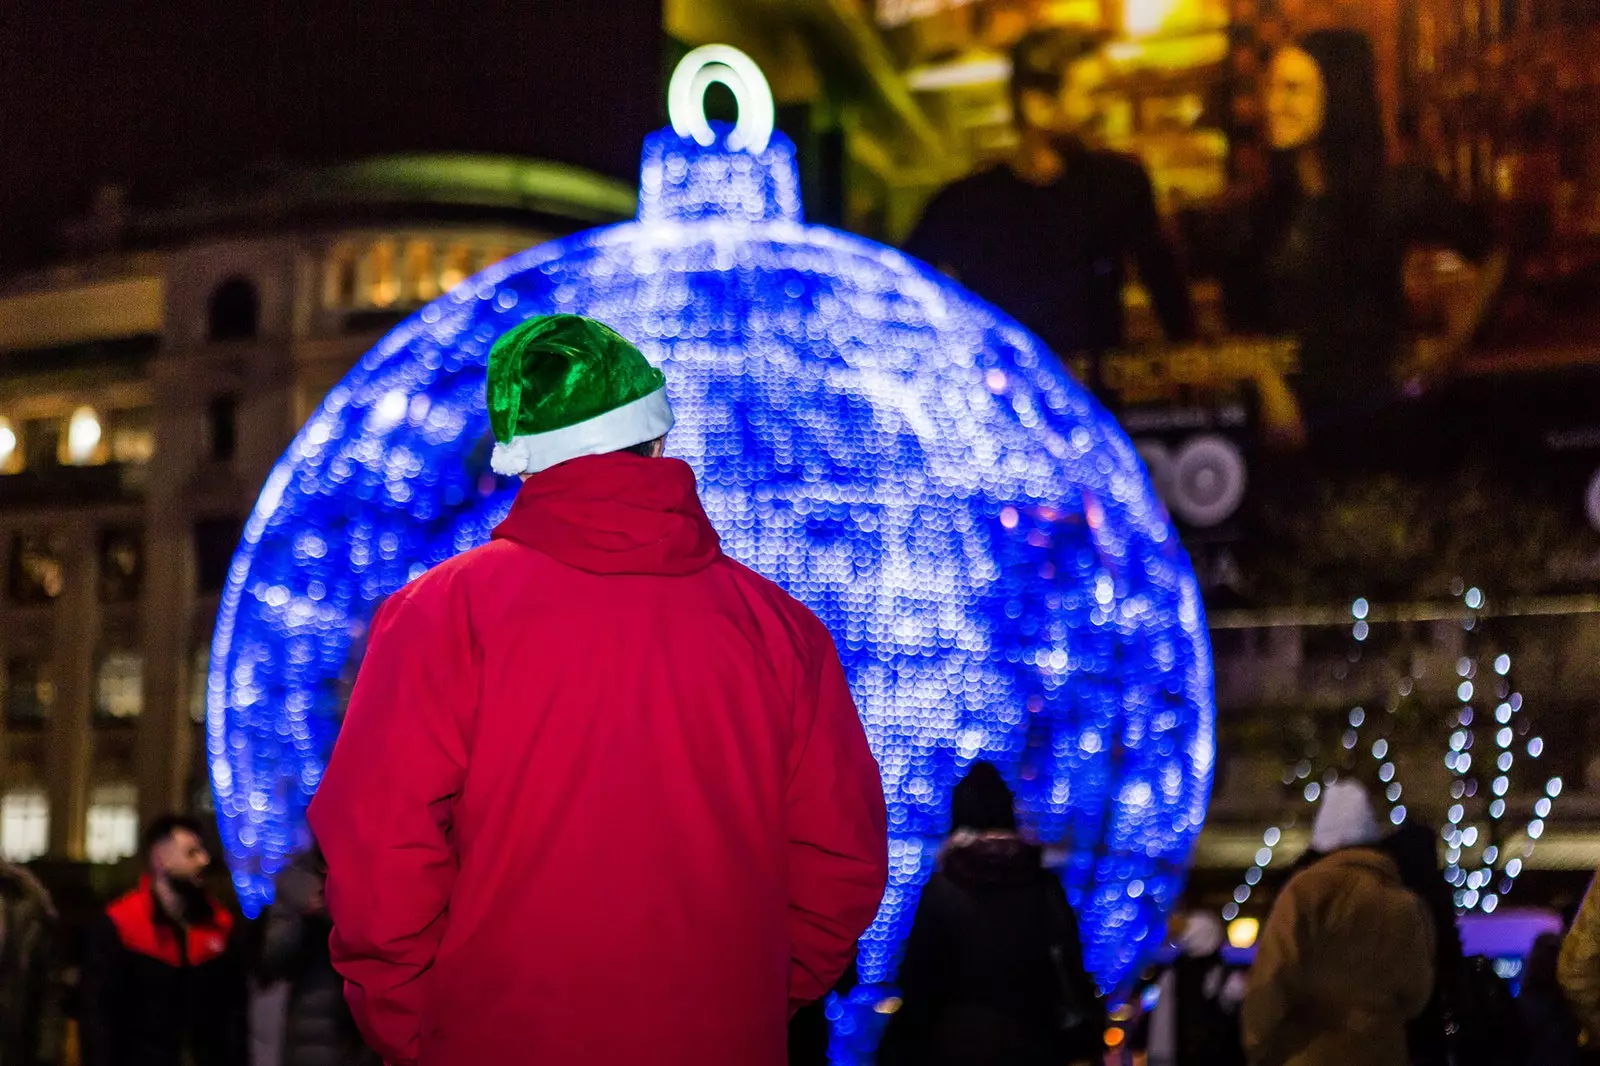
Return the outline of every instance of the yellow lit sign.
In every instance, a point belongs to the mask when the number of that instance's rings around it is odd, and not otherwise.
[[[1174,398],[1182,390],[1222,391],[1257,379],[1267,367],[1279,374],[1290,374],[1298,367],[1297,343],[1291,339],[1239,340],[1216,345],[1191,345],[1118,352],[1103,357],[1100,366],[1100,385],[1125,403],[1143,403]],[[1072,360],[1074,370],[1083,381],[1088,368],[1087,359]]]

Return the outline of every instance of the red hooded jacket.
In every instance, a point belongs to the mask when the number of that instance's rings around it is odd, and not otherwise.
[[[886,821],[880,781],[829,633],[811,613],[772,583],[722,555],[685,463],[616,454],[575,459],[529,479],[491,543],[438,567],[393,596],[379,611],[349,710],[309,818],[328,861],[333,956],[362,1032],[391,1065],[458,1066],[690,1064],[782,1066],[790,1005],[821,997],[841,974],[880,901],[886,878]]]

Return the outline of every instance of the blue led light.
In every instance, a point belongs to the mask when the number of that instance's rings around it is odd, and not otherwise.
[[[1211,666],[1197,581],[1127,437],[1034,337],[948,280],[890,248],[802,221],[793,145],[776,135],[758,156],[727,149],[725,126],[707,148],[663,130],[645,144],[640,220],[584,233],[528,251],[468,281],[395,329],[331,391],[269,478],[234,561],[215,632],[207,742],[221,828],[242,904],[253,915],[271,896],[271,878],[301,841],[304,809],[320,778],[374,604],[428,567],[486,540],[516,488],[489,473],[484,358],[495,337],[534,313],[579,312],[610,322],[666,370],[678,422],[668,450],[694,464],[707,510],[730,554],[777,580],[815,610],[835,636],[882,770],[892,823],[890,890],[859,959],[864,982],[887,980],[945,828],[952,783],[980,756],[998,762],[1016,786],[1029,828],[1069,849],[1063,876],[1080,914],[1089,964],[1105,987],[1119,983],[1161,938],[1208,801],[1214,754]]]

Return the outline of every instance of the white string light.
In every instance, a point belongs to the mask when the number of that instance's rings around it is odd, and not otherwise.
[[[1446,849],[1446,880],[1455,888],[1454,901],[1458,910],[1493,913],[1512,888],[1545,828],[1544,820],[1561,790],[1561,778],[1551,778],[1522,834],[1526,838],[1519,854],[1511,854],[1502,831],[1516,758],[1517,720],[1523,709],[1523,696],[1511,688],[1512,657],[1502,651],[1492,660],[1494,678],[1477,685],[1478,660],[1464,656],[1457,665],[1462,680],[1457,693],[1460,703],[1445,762],[1455,777],[1451,793],[1456,802],[1447,813],[1449,823],[1441,833]],[[1493,750],[1476,763],[1485,778],[1489,778],[1485,825],[1469,823],[1466,801],[1477,799],[1481,779],[1472,773],[1477,736],[1475,724],[1480,716],[1492,731]],[[1475,629],[1486,600],[1480,588],[1465,589],[1461,599],[1471,613],[1462,625],[1469,633]],[[1496,701],[1492,717],[1477,714],[1472,702],[1492,693]],[[1530,758],[1538,759],[1545,748],[1541,737],[1532,736],[1523,749]],[[1476,857],[1467,860],[1466,852],[1482,845]]]
[[[1283,840],[1282,828],[1276,825],[1268,828],[1263,835],[1263,846],[1257,851],[1254,864],[1245,871],[1242,882],[1237,886],[1232,900],[1221,909],[1223,919],[1230,922],[1238,917],[1242,904],[1249,899],[1252,887],[1259,883],[1274,857],[1276,848]],[[1338,769],[1331,766],[1326,770],[1324,783],[1309,779],[1314,766],[1307,756],[1285,771],[1284,780],[1285,787],[1292,787],[1299,781],[1307,781],[1298,794],[1306,804],[1313,805],[1320,799],[1324,784],[1331,784],[1338,780]],[[1406,808],[1398,802],[1404,792],[1398,782],[1393,782],[1394,764],[1386,761],[1389,746],[1387,739],[1381,738],[1372,745],[1372,757],[1381,763],[1380,776],[1389,786],[1385,794],[1391,803],[1390,820],[1395,825],[1401,824],[1407,816]],[[1350,655],[1353,661],[1360,658],[1360,647],[1370,635],[1370,602],[1364,597],[1358,597],[1351,605],[1351,638],[1355,645]],[[1353,751],[1360,745],[1362,729],[1376,719],[1362,706],[1353,706],[1347,716],[1348,728],[1341,739],[1342,751]],[[1403,698],[1410,691],[1410,678],[1405,678],[1400,681],[1399,696]],[[1284,824],[1293,828],[1299,817],[1293,813]],[[1399,704],[1395,698],[1389,707],[1391,714]],[[1308,756],[1313,753],[1314,742],[1308,741]]]

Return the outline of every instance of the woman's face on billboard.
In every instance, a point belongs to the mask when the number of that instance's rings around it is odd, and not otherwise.
[[[1298,149],[1312,143],[1319,134],[1324,120],[1325,88],[1321,72],[1314,59],[1299,47],[1289,46],[1279,50],[1273,57],[1268,82],[1266,106],[1268,140],[1273,149],[1283,151]]]

